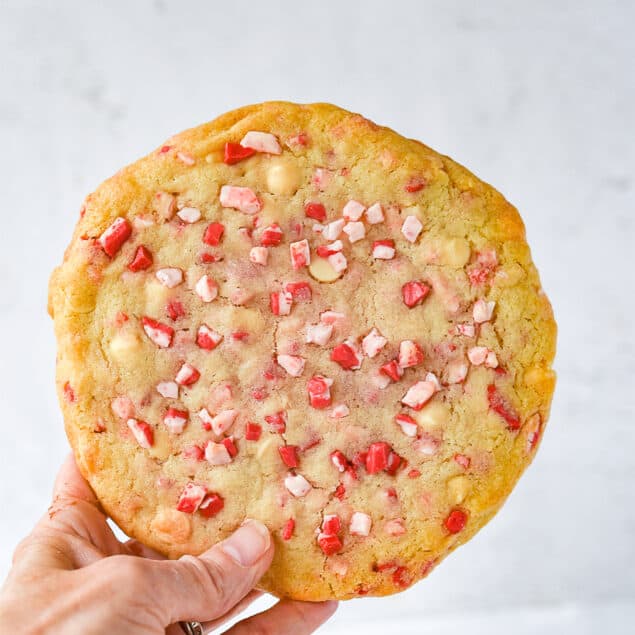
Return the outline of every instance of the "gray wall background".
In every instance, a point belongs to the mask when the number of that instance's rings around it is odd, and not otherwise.
[[[323,633],[454,633],[466,628],[478,633],[587,634],[610,628],[613,633],[628,633],[635,617],[635,462],[633,282],[634,218],[634,6],[632,2],[494,1],[289,2],[244,3],[176,2],[156,0],[96,2],[0,1],[0,178],[2,189],[2,226],[0,244],[0,408],[3,432],[0,447],[0,576],[7,572],[13,547],[46,508],[53,477],[67,449],[53,387],[54,337],[45,311],[47,278],[67,244],[83,196],[123,165],[143,155],[173,133],[243,104],[276,98],[304,101],[331,101],[416,138],[453,157],[496,186],[522,211],[537,265],[559,321],[558,386],[550,424],[540,453],[497,518],[425,581],[397,597],[348,602]]]

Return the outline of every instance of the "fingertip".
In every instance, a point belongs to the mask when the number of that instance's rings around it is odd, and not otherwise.
[[[69,453],[66,457],[60,468],[56,477],[53,492],[53,499],[60,498],[79,499],[90,503],[94,505],[98,505],[98,501],[91,487],[81,473],[75,459],[73,453]]]
[[[238,529],[226,539],[219,544],[219,548],[235,562],[242,567],[251,567],[258,563],[268,552],[272,551],[273,542],[269,531],[263,523],[253,519],[246,519]]]

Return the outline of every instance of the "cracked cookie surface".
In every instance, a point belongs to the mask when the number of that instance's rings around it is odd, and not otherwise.
[[[151,154],[116,174],[86,199],[71,244],[51,279],[49,304],[58,340],[57,382],[67,433],[80,467],[105,508],[125,532],[171,557],[200,552],[235,529],[248,516],[269,526],[277,542],[274,563],[260,584],[278,596],[314,600],[395,593],[426,576],[445,555],[467,540],[494,515],[533,456],[546,422],[554,384],[555,321],[531,259],[519,213],[496,191],[447,157],[338,107],[272,102],[240,109],[173,137]]]

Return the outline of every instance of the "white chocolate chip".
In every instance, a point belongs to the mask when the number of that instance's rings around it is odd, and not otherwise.
[[[313,278],[320,282],[332,282],[340,278],[341,272],[336,271],[329,261],[320,257],[313,257],[309,266],[309,272]],[[333,256],[329,256],[330,259]]]
[[[441,252],[441,263],[456,268],[462,268],[469,262],[471,251],[468,241],[462,238],[451,238],[443,242],[440,250]]]
[[[451,503],[455,505],[463,503],[467,496],[470,488],[470,481],[465,475],[459,475],[448,480],[447,483],[448,497]]]
[[[286,163],[277,163],[273,165],[267,170],[266,179],[268,189],[272,194],[288,196],[294,195],[300,185],[301,175],[295,164]]]
[[[109,345],[109,350],[110,356],[120,364],[124,365],[127,360],[132,360],[137,353],[140,346],[140,341],[133,333],[119,333],[113,337]]]

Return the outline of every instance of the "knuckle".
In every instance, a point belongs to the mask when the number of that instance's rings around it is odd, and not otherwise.
[[[229,585],[226,579],[226,574],[216,562],[207,560],[205,561],[196,557],[190,556],[184,556],[181,560],[186,570],[189,584],[194,585],[197,593],[206,598],[213,597],[216,604],[224,606],[228,599]]]
[[[12,557],[12,564],[15,565],[19,562],[26,551],[31,547],[32,543],[32,536],[30,535],[20,541],[15,548]]]
[[[141,559],[132,556],[120,555],[115,555],[102,561],[106,567],[111,576],[125,581],[126,588],[144,588],[144,585],[148,584],[149,573],[147,563]]]

